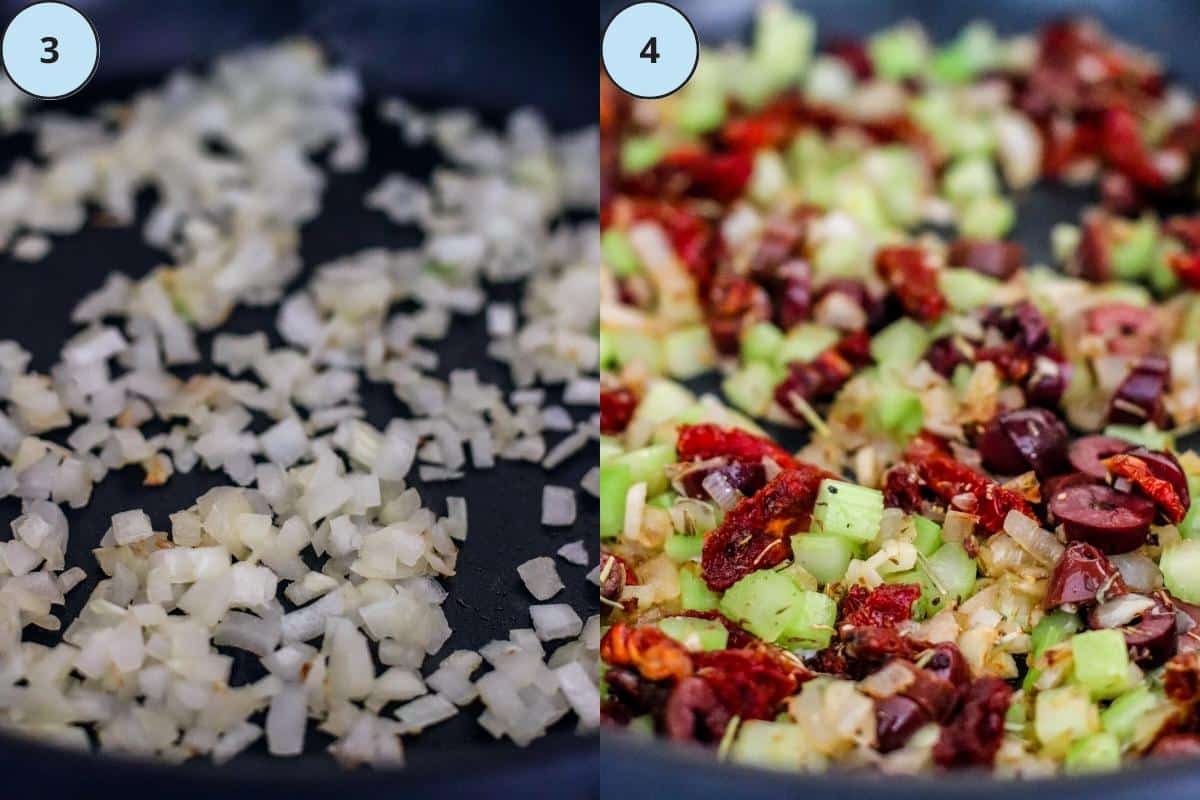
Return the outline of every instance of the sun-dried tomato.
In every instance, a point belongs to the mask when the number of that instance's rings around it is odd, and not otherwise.
[[[712,287],[709,293],[708,312],[708,325],[714,345],[719,352],[728,355],[737,354],[742,331],[754,324],[768,319],[771,314],[771,303],[768,293],[759,285],[743,277],[721,277]]]
[[[1167,181],[1154,162],[1142,138],[1138,120],[1130,109],[1117,107],[1108,109],[1104,113],[1101,128],[1101,151],[1103,156],[1113,167],[1139,185],[1152,189],[1160,189],[1166,186]]]
[[[772,719],[778,713],[780,705],[796,692],[800,684],[813,675],[788,654],[775,648],[759,646],[750,648],[730,649],[697,653],[693,656],[697,676],[707,680],[727,710],[743,719]]]
[[[798,421],[806,420],[802,404],[832,397],[849,379],[854,373],[854,366],[833,348],[823,352],[810,362],[793,362],[788,367],[788,374],[774,389],[774,400]]]
[[[947,303],[938,286],[936,268],[931,264],[931,255],[919,246],[891,246],[882,248],[876,254],[876,271],[887,283],[909,315],[919,320],[929,322],[938,319],[947,308]]]
[[[1156,475],[1143,458],[1131,454],[1123,453],[1106,458],[1103,463],[1112,474],[1130,481],[1158,505],[1161,512],[1173,523],[1179,523],[1187,514],[1188,504],[1172,482]]]
[[[1037,519],[1024,497],[973,470],[937,448],[927,437],[919,437],[911,442],[905,457],[916,469],[922,485],[930,490],[947,505],[953,505],[956,498],[965,494],[974,497],[974,507],[968,511],[977,517],[981,526],[991,534],[1002,530],[1004,520],[1009,512],[1015,510],[1033,519]]]
[[[754,570],[774,566],[788,557],[788,536],[807,529],[821,480],[837,477],[818,467],[799,461],[795,467],[782,472],[757,493],[740,501],[725,517],[721,524],[706,537],[702,553],[702,574],[707,585],[714,591],[723,591]]]
[[[984,677],[972,682],[957,715],[943,728],[933,750],[934,761],[944,768],[960,766],[992,765],[1003,738],[1005,717],[1013,692],[1012,688],[1000,678]]]
[[[1167,234],[1180,240],[1183,245],[1189,250],[1200,250],[1200,216],[1173,216],[1167,220],[1164,226],[1164,230]],[[1200,122],[1200,114],[1197,114],[1197,121]]]
[[[890,468],[885,474],[883,492],[885,506],[889,508],[899,508],[908,513],[919,513],[925,501],[922,491],[922,484],[919,472],[911,463],[901,462]]]
[[[1163,679],[1163,685],[1167,696],[1177,703],[1186,704],[1192,704],[1200,700],[1200,652],[1192,651],[1177,655],[1167,662]]]
[[[625,387],[618,387],[610,389],[602,389],[600,395],[600,422],[601,432],[606,435],[616,435],[622,433],[627,427],[632,418],[638,402],[637,396],[629,389]]]
[[[921,594],[921,587],[916,584],[898,584],[883,584],[870,590],[860,585],[851,586],[841,603],[839,626],[866,626],[893,627],[912,618],[912,607]]]
[[[853,72],[857,80],[864,81],[873,77],[874,71],[873,63],[865,45],[861,40],[849,39],[842,39],[830,43],[827,48],[829,55],[839,59]]]
[[[698,146],[689,145],[677,148],[665,156],[654,171],[664,173],[664,182],[678,181],[685,187],[684,192],[699,197],[710,198],[724,204],[732,202],[742,195],[753,169],[753,156],[748,152],[712,153]]]
[[[679,431],[676,447],[679,461],[703,460],[719,457],[725,457],[737,461],[757,463],[768,457],[783,469],[793,468],[797,462],[787,451],[767,438],[758,436],[741,429],[723,427],[713,424],[683,425]]]
[[[1167,733],[1158,739],[1155,743],[1146,753],[1146,757],[1156,759],[1193,759],[1200,756],[1200,735],[1193,733]]]
[[[1172,269],[1181,282],[1190,289],[1200,289],[1200,252],[1193,251],[1176,253],[1170,255],[1169,263]]]
[[[692,659],[684,647],[655,626],[632,626],[617,622],[602,637],[600,653],[602,659],[611,666],[626,666],[635,668],[643,678],[654,681],[670,679],[682,680],[693,673]]]
[[[892,628],[873,626],[859,626],[840,629],[838,638],[832,644],[809,659],[808,666],[819,672],[856,680],[860,680],[873,673],[893,658],[912,660],[926,645],[912,641]]]
[[[754,153],[761,149],[777,149],[790,140],[796,131],[800,118],[799,97],[794,93],[780,96],[759,110],[731,118],[720,130],[719,137],[730,150],[748,153]]]

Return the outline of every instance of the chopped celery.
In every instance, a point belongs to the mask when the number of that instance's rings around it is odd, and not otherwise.
[[[678,497],[677,493],[668,490],[657,494],[649,498],[645,504],[649,507],[658,508],[669,511],[674,504]]]
[[[711,620],[702,618],[681,616],[664,618],[657,623],[657,627],[670,637],[685,646],[688,650],[697,651],[724,650],[728,641],[728,629],[718,620]]]
[[[788,177],[783,157],[775,150],[763,149],[757,152],[747,190],[749,197],[760,205],[768,205],[787,189]]]
[[[923,406],[919,395],[905,388],[889,386],[882,391],[875,406],[875,420],[879,428],[885,432],[892,433],[906,440],[920,431],[923,426]]]
[[[681,385],[669,380],[656,380],[651,382],[636,409],[629,427],[652,430],[660,424],[677,417],[696,402],[693,394]]]
[[[1067,223],[1056,223],[1051,230],[1051,249],[1055,262],[1064,263],[1072,258],[1082,237],[1080,227]]]
[[[819,649],[827,647],[831,642],[837,617],[837,603],[827,595],[813,591],[804,591],[798,603],[795,604],[788,615],[788,622],[782,641],[789,649]]]
[[[727,111],[725,98],[721,90],[713,92],[702,92],[688,93],[681,101],[676,123],[686,132],[699,135],[716,129],[724,122]]]
[[[914,546],[922,555],[930,556],[942,545],[941,528],[936,522],[920,515],[913,515],[911,519],[916,532]]]
[[[925,177],[923,164],[913,149],[904,146],[890,145],[870,151],[863,160],[863,170],[871,176],[872,184],[889,218],[898,225],[908,227],[918,222],[922,212],[922,200]]]
[[[663,339],[663,353],[665,370],[671,377],[682,380],[693,378],[709,370],[716,363],[716,353],[708,328],[702,324],[674,330]]]
[[[941,271],[938,277],[939,288],[953,309],[962,312],[968,312],[993,302],[1000,282],[993,278],[966,268],[949,268]]]
[[[1126,303],[1140,307],[1149,307],[1154,300],[1146,288],[1136,284],[1117,282],[1111,282],[1097,286],[1097,295],[1106,301],[1116,303]]]
[[[823,594],[804,590],[788,575],[770,570],[760,570],[743,578],[727,590],[721,600],[720,609],[722,613],[744,625],[746,629],[768,642],[779,642],[793,648],[801,647],[815,649],[827,646],[831,638],[837,611],[835,602]]]
[[[1191,342],[1200,341],[1200,295],[1193,292],[1187,292],[1187,303],[1180,326],[1179,339]]]
[[[1086,690],[1080,687],[1069,685],[1063,687],[1045,690],[1038,694],[1035,703],[1035,734],[1049,755],[1064,756],[1073,742],[1098,731],[1100,726],[1097,706],[1091,701]]]
[[[985,195],[971,198],[963,207],[957,221],[959,232],[965,237],[983,239],[998,239],[1007,235],[1015,222],[1015,210],[1010,200],[998,195]]]
[[[609,329],[608,334],[612,366],[622,366],[633,363],[642,363],[651,374],[661,372],[663,364],[663,355],[662,346],[659,340],[641,332],[627,329]]]
[[[849,540],[841,536],[827,533],[802,533],[792,537],[791,542],[795,561],[822,584],[829,584],[842,580],[853,554],[853,547]]]
[[[743,361],[760,361],[766,363],[774,363],[776,354],[784,341],[784,334],[777,326],[770,322],[763,321],[754,324],[743,332],[741,340],[741,356]]]
[[[1186,539],[1164,549],[1160,558],[1159,566],[1162,573],[1165,587],[1172,595],[1186,603],[1200,604],[1200,539]]]
[[[613,369],[619,366],[619,359],[617,350],[615,346],[611,331],[607,329],[601,328],[598,335],[599,355],[600,368],[603,370]]]
[[[1114,735],[1122,742],[1130,742],[1134,737],[1139,720],[1149,712],[1166,702],[1165,697],[1143,684],[1116,698],[1099,716],[1104,730]]]
[[[813,512],[813,522],[822,532],[842,536],[857,542],[873,542],[878,535],[883,512],[883,494],[878,490],[842,481],[826,479],[821,482]]]
[[[914,619],[920,620],[937,613],[945,607],[947,598],[943,595],[924,570],[918,567],[914,569],[890,573],[883,576],[886,583],[893,584],[915,584],[921,587],[921,595],[913,605],[913,615]]]
[[[773,3],[763,7],[756,19],[753,42],[753,60],[763,69],[773,92],[796,85],[807,68],[813,52],[816,31],[812,19],[782,3]]]
[[[649,446],[626,452],[616,458],[614,462],[626,464],[630,471],[630,484],[646,483],[648,497],[668,490],[670,482],[665,472],[665,468],[676,461],[676,452],[674,447],[669,445],[649,445]]]
[[[697,565],[691,564],[685,564],[680,568],[679,575],[681,608],[688,611],[710,611],[717,610],[720,604],[720,595],[710,590],[698,572]]]
[[[804,766],[806,754],[813,751],[802,726],[792,723],[749,719],[741,722],[736,732],[736,737],[729,751],[729,758],[732,762],[761,768],[797,771]]]
[[[623,528],[624,522],[626,494],[633,483],[631,476],[631,470],[628,464],[616,461],[611,461],[600,465],[600,533],[602,538],[616,538]]]
[[[996,195],[999,189],[999,181],[992,163],[988,158],[972,156],[958,159],[947,169],[942,178],[942,190],[950,201],[956,205],[965,205],[968,201],[985,196]]]
[[[1130,664],[1124,634],[1118,629],[1100,629],[1075,634],[1070,640],[1073,657],[1073,679],[1088,690],[1095,699],[1107,699],[1119,695],[1127,686]]]
[[[637,174],[653,168],[662,158],[665,154],[665,150],[661,142],[650,136],[634,136],[626,139],[622,144],[620,155],[620,163],[622,171],[626,174]]]
[[[771,72],[757,61],[740,53],[727,55],[729,74],[736,74],[739,79],[730,83],[729,90],[733,97],[748,108],[759,108],[774,94]]]
[[[929,346],[929,334],[920,324],[907,317],[903,317],[884,328],[873,337],[870,344],[870,354],[877,363],[885,368],[902,372],[919,361]]]
[[[1066,774],[1081,774],[1112,771],[1119,768],[1121,759],[1120,745],[1115,736],[1104,732],[1100,732],[1088,736],[1073,743],[1066,755],[1064,765]]]
[[[828,55],[819,55],[813,61],[805,76],[804,93],[807,99],[815,104],[835,106],[850,97],[855,90],[855,75],[842,59]]]
[[[977,575],[977,565],[959,542],[946,542],[932,555],[926,558],[925,567],[932,580],[948,597],[961,601],[971,594],[974,588]]]
[[[1029,667],[1022,685],[1028,691],[1034,686],[1042,670],[1033,664],[1048,649],[1064,641],[1072,634],[1078,631],[1081,626],[1079,618],[1074,614],[1059,609],[1042,617],[1034,628],[1031,637],[1031,650],[1028,660]]]
[[[674,562],[679,563],[696,560],[701,556],[704,542],[704,536],[700,535],[685,534],[676,532],[671,534],[664,543],[663,548],[664,553]]]
[[[600,462],[604,463],[613,458],[622,454],[624,450],[619,441],[610,436],[601,436],[599,451]]]
[[[1180,522],[1178,527],[1181,535],[1186,539],[1200,539],[1200,502],[1192,502],[1184,519]],[[1200,476],[1191,474],[1186,475],[1190,498],[1200,498]]]
[[[1153,217],[1144,217],[1130,227],[1125,238],[1112,248],[1111,261],[1115,277],[1124,280],[1138,280],[1149,270],[1157,251],[1158,227]]]
[[[1175,240],[1160,238],[1152,258],[1146,278],[1150,286],[1158,295],[1163,296],[1175,293],[1179,287],[1179,278],[1171,264],[1171,258],[1173,254],[1183,249]]]
[[[722,382],[722,390],[731,404],[741,410],[754,416],[763,416],[773,402],[774,390],[779,381],[777,373],[767,364],[760,362],[749,362],[731,372]]]
[[[921,28],[914,24],[902,24],[874,34],[868,41],[868,50],[875,72],[885,80],[900,80],[917,75],[924,71],[928,56],[928,44]]]
[[[817,246],[813,258],[814,273],[818,278],[825,279],[840,277],[847,278],[864,278],[869,271],[869,264],[865,255],[862,241],[856,236],[838,236],[826,240]]]
[[[640,269],[640,262],[637,255],[624,231],[616,228],[609,228],[602,234],[601,241],[602,254],[606,263],[618,277],[625,277],[633,274]]]
[[[1142,426],[1120,425],[1109,425],[1104,429],[1104,434],[1155,450],[1169,450],[1174,449],[1174,436],[1168,431],[1162,431],[1148,423]]]
[[[938,52],[931,67],[933,76],[937,79],[949,83],[960,83],[968,81],[976,75],[993,67],[1001,57],[1000,45],[997,40],[993,28],[987,23],[975,22],[964,27],[957,38],[949,45]]]
[[[792,328],[776,352],[776,366],[784,367],[793,362],[810,362],[823,352],[836,344],[840,337],[838,331],[832,328],[811,323],[802,323]]]
[[[839,209],[844,211],[860,223],[873,231],[884,232],[893,227],[878,194],[873,187],[856,174],[845,173],[837,179],[834,186],[835,198],[834,204]]]

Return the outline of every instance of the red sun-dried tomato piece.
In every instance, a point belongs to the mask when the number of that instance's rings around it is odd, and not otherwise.
[[[775,387],[774,396],[776,402],[798,420],[804,420],[803,404],[797,401],[797,397],[806,403],[831,397],[847,382],[854,372],[853,364],[832,348],[823,352],[810,362],[793,362],[788,367],[788,375]]]
[[[679,432],[676,445],[679,461],[704,460],[719,457],[726,457],[736,461],[758,463],[765,458],[770,458],[783,469],[795,468],[797,462],[787,451],[767,438],[758,436],[741,429],[723,427],[713,424],[682,425]]]
[[[768,319],[771,314],[771,303],[768,293],[759,285],[743,277],[726,277],[718,279],[709,292],[708,315],[708,325],[714,345],[719,352],[728,355],[736,354],[740,345],[741,332],[751,325]]]
[[[1185,496],[1186,488],[1182,494],[1173,481],[1156,474],[1155,470],[1144,458],[1127,453],[1121,453],[1110,457],[1103,462],[1107,468],[1113,475],[1124,478],[1134,484],[1145,494],[1156,503],[1161,513],[1171,522],[1177,524],[1186,516],[1191,499]]]
[[[938,319],[947,308],[947,303],[937,284],[937,271],[930,261],[931,257],[924,249],[914,246],[893,246],[880,249],[876,256],[876,271],[887,283],[909,315],[919,320],[928,322]]]
[[[730,649],[697,653],[693,656],[697,675],[708,682],[725,707],[733,714],[745,719],[772,719],[778,713],[780,705],[796,692],[801,683],[812,677],[811,673],[791,657],[775,648],[761,646],[752,648]]]
[[[753,169],[752,154],[743,152],[713,153],[696,146],[683,146],[667,154],[656,168],[667,174],[670,181],[676,175],[685,177],[688,182],[689,194],[712,199],[722,203],[729,203],[742,195]]]
[[[841,60],[854,74],[857,80],[862,81],[870,79],[874,73],[873,63],[867,50],[865,43],[856,39],[842,39],[830,43],[827,48],[828,53],[832,56]]]
[[[1118,107],[1105,110],[1101,126],[1101,152],[1105,159],[1116,169],[1139,185],[1151,189],[1161,189],[1167,185],[1167,181],[1152,159],[1142,138],[1137,117],[1129,109]]]
[[[934,761],[944,768],[960,766],[991,765],[1003,739],[1005,717],[1013,692],[1012,688],[1000,678],[984,677],[971,683],[959,712],[942,730],[933,752]]]
[[[1153,759],[1193,759],[1200,756],[1200,734],[1175,732],[1162,735],[1146,753],[1145,757]]]
[[[702,574],[707,585],[714,591],[723,591],[754,570],[771,567],[786,559],[789,553],[788,536],[807,529],[821,480],[835,477],[832,473],[804,462],[797,462],[795,467],[785,470],[754,495],[742,499],[725,517],[721,524],[706,537],[702,553]]]
[[[916,467],[909,463],[901,462],[890,468],[885,475],[883,492],[885,506],[889,508],[899,508],[908,513],[919,513],[924,503],[924,498],[922,492],[922,483],[919,472]]]
[[[974,509],[964,509],[977,517],[981,526],[990,533],[1000,532],[1008,512],[1015,510],[1033,519],[1037,519],[1025,499],[1015,491],[1008,489],[968,467],[947,454],[937,450],[924,437],[919,437],[908,447],[907,458],[915,467],[922,483],[947,505],[954,505],[954,500],[964,494],[974,497]]]
[[[638,402],[637,396],[629,389],[624,386],[610,389],[602,389],[600,395],[600,422],[601,432],[606,435],[616,435],[624,432],[632,418]]]
[[[1181,282],[1190,289],[1200,289],[1200,252],[1190,252],[1174,253],[1170,255],[1169,264]]]
[[[693,673],[692,658],[683,646],[654,626],[632,626],[617,622],[605,634],[601,641],[600,656],[610,666],[625,666],[635,668],[643,678],[653,681],[671,679],[682,680]]]
[[[701,297],[707,296],[714,271],[716,238],[710,223],[698,214],[694,213],[684,202],[655,199],[640,199],[634,202],[631,214],[632,220],[654,221],[660,225],[670,241],[676,254],[697,283]]]
[[[876,671],[892,658],[911,660],[927,646],[909,639],[890,627],[870,626],[841,628],[838,640],[814,656],[809,662],[812,667],[822,672],[858,680],[862,679]]]
[[[912,618],[912,606],[921,595],[921,587],[916,584],[883,584],[870,590],[860,585],[855,585],[850,588],[842,601],[839,626],[864,626],[893,627]]]
[[[720,130],[719,137],[730,150],[752,154],[761,149],[777,149],[791,139],[797,128],[800,117],[798,97],[792,94],[780,97],[757,111],[732,118]]]
[[[1163,686],[1168,697],[1181,704],[1193,704],[1200,700],[1200,653],[1194,651],[1178,654],[1167,662],[1163,678]]]

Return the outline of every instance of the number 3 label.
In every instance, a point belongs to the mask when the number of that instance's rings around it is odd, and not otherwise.
[[[88,19],[71,5],[55,1],[35,3],[25,8],[10,21],[4,32],[0,53],[5,71],[16,86],[28,94],[43,99],[60,99],[75,93],[89,82],[95,71],[98,61],[99,46],[96,32]]]
[[[635,3],[622,10],[609,22],[603,37],[602,54],[605,70],[617,86],[631,95],[644,98],[664,97],[678,90],[689,80],[698,63],[699,51],[697,34],[686,16],[667,3],[648,1]]]

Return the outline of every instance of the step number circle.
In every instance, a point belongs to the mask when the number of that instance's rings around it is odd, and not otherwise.
[[[689,80],[697,65],[699,54],[698,38],[693,26],[684,14],[672,6],[661,2],[638,2],[622,10],[610,22],[605,31],[602,46],[603,63],[608,75],[619,88],[632,95],[644,98],[659,98],[675,92]]]
[[[71,95],[88,83],[97,68],[99,47],[97,34],[90,21],[80,12],[68,4],[60,2],[38,2],[23,9],[9,23],[4,32],[0,52],[5,70],[15,85],[27,94],[43,99],[59,99]]]

